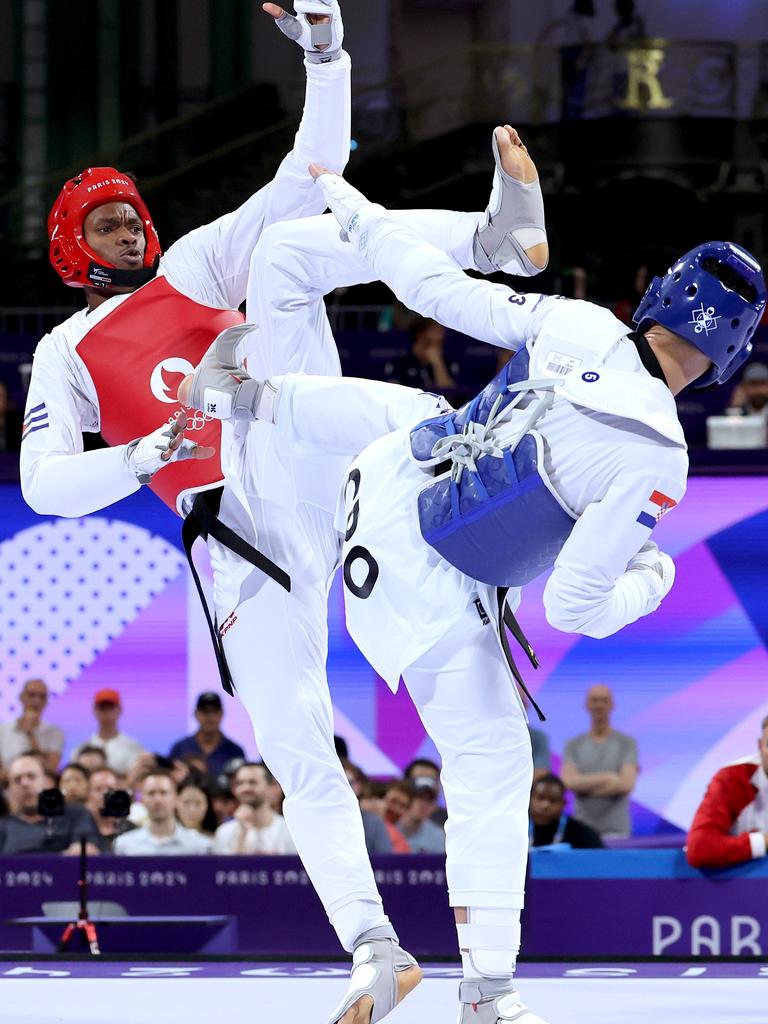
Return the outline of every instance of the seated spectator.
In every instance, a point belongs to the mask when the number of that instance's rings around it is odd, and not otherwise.
[[[218,826],[228,821],[232,818],[237,807],[237,801],[229,786],[224,786],[215,778],[209,789],[213,809],[216,820]]]
[[[213,837],[218,825],[209,793],[203,786],[188,780],[179,787],[179,791],[176,811],[178,819],[184,827],[197,832],[209,838]]]
[[[73,805],[85,806],[87,802],[89,789],[89,771],[78,763],[74,762],[65,767],[61,773],[59,785],[66,804]]]
[[[218,693],[211,691],[200,694],[197,700],[195,714],[199,727],[195,733],[179,740],[173,744],[169,755],[170,759],[183,759],[190,755],[205,758],[208,770],[213,775],[218,775],[224,772],[229,761],[236,758],[245,759],[245,753],[241,747],[222,733],[221,726],[224,712],[221,699]]]
[[[412,853],[445,853],[445,836],[444,829],[430,820],[437,806],[438,789],[434,778],[417,776],[411,785],[413,796],[409,806],[402,814],[397,824],[397,828],[405,837]]]
[[[101,747],[87,745],[80,747],[73,758],[71,763],[77,763],[92,773],[96,771],[107,767],[107,762],[105,750]]]
[[[454,388],[456,383],[445,361],[444,354],[445,328],[434,320],[418,317],[410,329],[411,344],[409,353],[394,363],[391,378],[394,382],[428,391],[442,391]]]
[[[434,784],[439,796],[440,790],[440,769],[434,761],[426,758],[416,758],[404,769],[404,778],[413,784],[418,785],[418,780],[423,779],[431,780]],[[444,807],[436,805],[435,810],[431,817],[432,822],[443,828],[448,816]]]
[[[738,412],[743,415],[758,416],[768,419],[768,365],[761,362],[751,362],[746,367],[743,372],[739,383],[733,391],[729,404],[729,412]]]
[[[602,840],[596,831],[573,817],[564,814],[566,789],[561,779],[554,774],[550,773],[542,776],[534,782],[531,795],[530,808],[530,846],[537,847],[562,844],[577,848],[603,848]]]
[[[757,756],[722,768],[713,777],[693,820],[687,839],[687,859],[694,868],[721,868],[766,856],[768,849],[768,716],[762,720]]]
[[[387,784],[383,799],[384,820],[392,845],[394,854],[411,853],[411,848],[406,838],[397,826],[403,816],[409,809],[413,800],[413,789],[411,784],[405,780],[395,780]]]
[[[602,837],[627,838],[631,833],[629,806],[630,795],[637,781],[637,747],[635,739],[611,728],[610,718],[614,705],[612,692],[607,686],[601,684],[591,687],[587,694],[586,706],[591,718],[591,730],[567,741],[560,773],[564,785],[576,794],[574,814],[577,818],[597,831]]]
[[[88,795],[86,806],[95,822],[99,835],[98,845],[102,853],[112,852],[116,837],[124,832],[130,831],[138,827],[127,819],[104,814],[105,800],[108,794],[120,788],[120,781],[118,777],[111,769],[105,767],[96,770],[90,775]]]
[[[156,769],[145,778],[142,785],[142,801],[147,813],[147,821],[143,826],[119,835],[114,843],[115,855],[141,856],[150,855],[193,855],[209,853],[211,848],[210,840],[178,823],[175,815],[178,795],[177,788],[169,772],[161,769]]]
[[[9,767],[8,797],[10,806],[10,814],[0,819],[0,854],[56,852],[71,854],[79,853],[81,836],[87,839],[89,853],[98,854],[96,826],[86,808],[65,805],[63,814],[46,819],[38,813],[38,797],[46,787],[44,770],[40,760],[35,755],[22,755],[13,760]]]
[[[45,768],[53,772],[57,771],[65,741],[64,731],[57,726],[43,721],[43,714],[48,702],[48,687],[42,679],[30,679],[24,684],[19,697],[22,709],[21,716],[11,721],[0,724],[0,778],[6,773],[12,760],[24,753],[33,753],[41,755]]]
[[[369,855],[393,853],[392,844],[385,824],[382,818],[377,814],[365,809],[361,805],[360,809],[363,825],[366,848]],[[344,765],[346,776],[355,795],[360,803],[361,799],[368,791],[368,779],[359,767],[347,761]]]
[[[237,771],[232,782],[233,793],[238,802],[232,819],[219,826],[214,837],[213,852],[220,854],[257,854],[268,855],[295,854],[296,850],[284,819],[273,810],[269,803],[269,790],[268,771],[263,763],[246,762]]]
[[[83,747],[88,746],[98,747],[104,750],[108,767],[119,774],[127,774],[133,764],[144,748],[140,742],[121,732],[118,727],[119,720],[122,714],[121,696],[115,689],[105,688],[95,693],[93,711],[99,728],[86,743],[77,748],[73,759],[80,761],[79,754]]]

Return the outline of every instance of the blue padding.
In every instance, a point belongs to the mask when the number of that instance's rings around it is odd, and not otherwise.
[[[558,851],[554,856],[549,848],[530,850],[530,876],[536,879],[648,879],[707,878],[720,879],[755,877],[768,877],[768,858],[757,859],[738,866],[720,870],[701,870],[693,868],[688,864],[683,850],[574,850]]]

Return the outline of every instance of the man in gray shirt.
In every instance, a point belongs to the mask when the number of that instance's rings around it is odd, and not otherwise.
[[[590,688],[587,694],[586,706],[591,718],[591,730],[567,741],[561,771],[562,782],[576,794],[574,815],[581,821],[591,826],[603,837],[626,838],[632,833],[629,806],[630,795],[636,783],[638,770],[636,740],[610,727],[610,715],[614,706],[612,691],[607,686],[599,684]]]

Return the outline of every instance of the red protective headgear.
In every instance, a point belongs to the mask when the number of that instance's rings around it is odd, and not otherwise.
[[[113,167],[88,168],[65,183],[48,216],[49,256],[52,265],[67,286],[106,288],[116,286],[138,287],[154,275],[162,250],[149,212],[132,180]],[[84,223],[88,214],[97,207],[110,202],[125,202],[131,205],[142,220],[146,245],[142,269],[134,270],[117,268],[102,261],[86,242],[84,236]]]

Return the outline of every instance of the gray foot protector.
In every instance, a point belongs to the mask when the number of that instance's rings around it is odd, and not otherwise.
[[[518,1024],[547,1024],[543,1019],[535,1015],[521,1002],[512,980],[479,978],[461,981],[459,997],[461,1008],[458,1024],[506,1024],[506,1022],[518,1022]]]
[[[362,996],[369,995],[373,1000],[371,1024],[377,1024],[393,1010],[397,1002],[397,974],[409,968],[418,966],[416,960],[398,945],[392,929],[384,927],[370,930],[359,937],[353,953],[353,965],[349,988],[342,1003],[331,1016],[330,1024],[335,1024]]]
[[[492,137],[492,147],[496,167],[491,195],[484,222],[476,230],[473,245],[473,253],[477,269],[486,274],[498,271],[525,276],[533,276],[541,272],[526,255],[525,249],[546,241],[544,207],[539,178],[527,185],[510,176],[502,167],[495,132]]]
[[[266,382],[251,379],[242,366],[238,365],[235,351],[244,335],[253,330],[253,325],[245,324],[226,329],[215,340],[194,372],[189,402],[192,407],[200,410],[212,418],[223,420],[242,420],[251,421],[257,418],[258,405]]]

